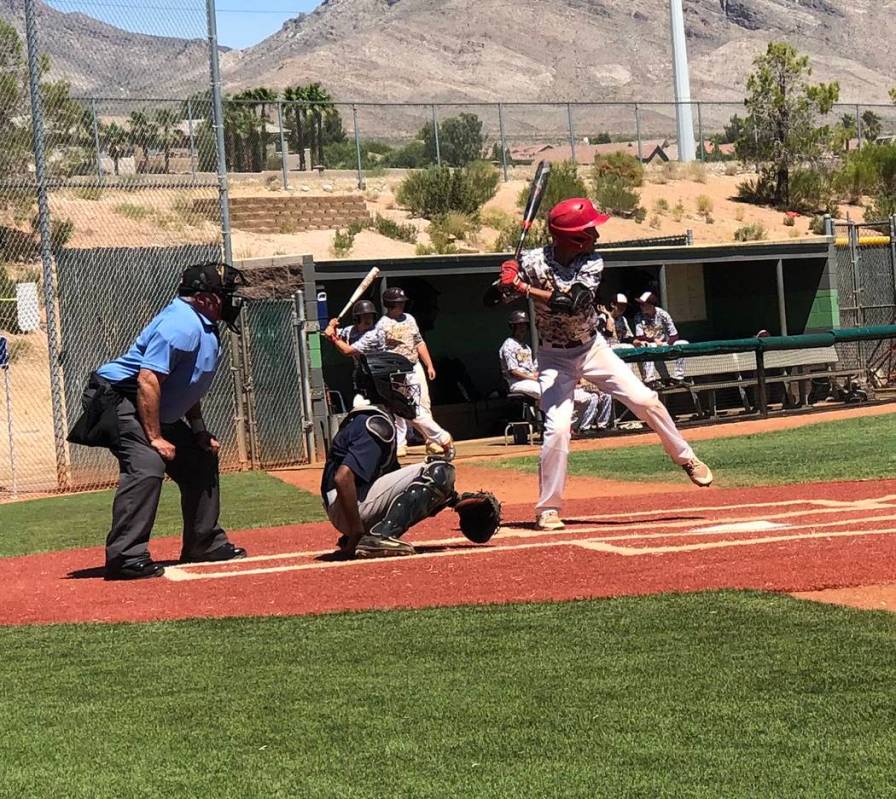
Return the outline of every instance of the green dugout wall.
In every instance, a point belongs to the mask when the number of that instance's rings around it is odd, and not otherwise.
[[[733,245],[654,247],[606,250],[602,298],[605,302],[621,290],[630,297],[629,316],[637,310],[634,298],[647,289],[656,292],[677,323],[682,337],[692,341],[749,337],[764,328],[774,335],[798,334],[839,327],[833,239],[819,237],[796,242],[767,242]],[[329,316],[337,313],[371,266],[380,266],[381,276],[368,295],[379,306],[379,295],[389,285],[402,286],[411,298],[410,312],[417,318],[440,374],[432,388],[433,405],[444,407],[439,417],[463,427],[467,433],[457,436],[492,434],[503,408],[490,412],[502,387],[496,352],[507,334],[506,315],[522,303],[493,310],[484,308],[480,299],[506,254],[478,254],[399,259],[306,262],[304,269],[306,299],[310,320],[318,314],[312,298],[325,291]],[[317,382],[341,393],[348,403],[351,398],[351,363],[323,343]],[[318,397],[314,417],[327,414]],[[467,400],[483,400],[473,405]]]

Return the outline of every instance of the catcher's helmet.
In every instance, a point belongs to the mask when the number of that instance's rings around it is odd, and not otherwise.
[[[515,310],[508,316],[508,323],[511,327],[522,324],[528,324],[528,317],[525,311],[519,310]]]
[[[402,288],[398,287],[395,287],[386,289],[382,296],[383,303],[388,306],[406,303],[409,299]]]
[[[575,249],[585,249],[592,241],[591,237],[585,231],[603,224],[611,218],[607,215],[600,213],[588,198],[572,198],[563,201],[554,206],[548,214],[548,226],[551,234],[556,242]]]
[[[369,300],[359,300],[352,306],[352,316],[355,320],[364,315],[371,314],[376,315],[377,311],[373,303]]]
[[[241,332],[239,318],[244,298],[239,292],[248,282],[242,272],[226,263],[214,262],[206,262],[187,267],[182,274],[178,289],[178,296],[187,297],[202,293],[214,294],[221,298],[221,319],[230,329],[239,334]]]
[[[364,394],[371,403],[383,406],[396,415],[406,419],[415,419],[419,396],[419,386],[409,381],[409,377],[414,371],[414,367],[408,359],[393,353],[376,353],[359,357],[355,380],[358,390]]]

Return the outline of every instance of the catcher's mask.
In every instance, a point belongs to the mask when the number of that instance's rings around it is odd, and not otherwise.
[[[396,415],[406,419],[413,419],[416,415],[416,408],[420,399],[420,388],[411,378],[414,368],[410,361],[402,356],[391,353],[378,353],[360,357],[356,377],[357,388],[374,404],[380,405]]]
[[[201,293],[211,293],[221,298],[221,320],[233,331],[240,335],[241,329],[239,322],[240,313],[245,300],[239,293],[240,288],[247,285],[245,277],[241,271],[227,264],[218,262],[208,262],[191,266],[183,272],[178,290],[179,296],[190,296]]]

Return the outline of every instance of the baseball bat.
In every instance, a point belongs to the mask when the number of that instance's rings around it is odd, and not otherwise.
[[[352,294],[345,306],[339,314],[337,318],[340,320],[348,314],[351,308],[357,300],[359,300],[364,293],[378,276],[380,272],[379,267],[373,267],[367,274]]]
[[[529,233],[538,213],[547,187],[551,169],[550,161],[541,160],[538,165],[532,181],[524,211],[521,233],[514,254],[514,260],[518,261]],[[499,304],[502,300],[502,292],[499,286],[499,281],[495,281],[488,289],[483,299],[484,303],[488,308]]]
[[[518,261],[528,235],[537,215],[548,184],[551,168],[550,162],[543,160],[538,165],[530,187],[529,195],[524,211],[521,234],[513,258]]]

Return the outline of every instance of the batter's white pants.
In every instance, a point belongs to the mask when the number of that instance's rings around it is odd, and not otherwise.
[[[602,428],[609,426],[612,418],[612,398],[607,394],[594,394],[577,387],[573,396],[574,408],[578,415],[576,427],[580,431],[591,427],[595,424]],[[530,379],[523,379],[515,382],[509,386],[509,391],[526,395],[540,403],[541,399],[541,387],[538,380]]]
[[[427,379],[422,365],[419,361],[415,366],[413,375],[409,376],[409,382],[414,383],[419,387],[419,397],[416,412],[416,417],[410,422],[427,443],[433,442],[445,446],[452,442],[452,436],[433,419],[431,412],[431,405]],[[397,447],[401,448],[407,446],[407,430],[408,420],[396,416]]]
[[[629,408],[658,434],[665,450],[676,464],[683,465],[695,457],[694,452],[678,431],[671,417],[655,392],[645,386],[624,362],[612,351],[603,337],[598,336],[592,343],[572,349],[558,349],[540,348],[538,355],[540,371],[539,381],[542,393],[541,406],[545,416],[545,430],[539,465],[540,493],[537,510],[560,509],[566,480],[572,417],[576,384],[583,377]]]
[[[651,382],[658,379],[658,368],[663,377],[667,379],[670,375],[665,361],[658,364],[654,362],[642,362],[643,377],[645,382]],[[683,379],[685,370],[685,358],[675,359],[672,376],[677,379]],[[679,338],[675,343],[684,344],[688,344],[689,342]]]

